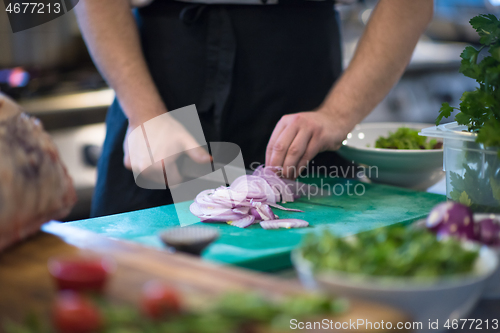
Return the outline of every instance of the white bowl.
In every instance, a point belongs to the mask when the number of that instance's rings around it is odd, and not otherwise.
[[[443,325],[449,320],[465,318],[480,298],[487,280],[498,266],[498,260],[494,252],[485,247],[480,249],[480,256],[476,262],[473,274],[439,278],[432,282],[427,282],[398,277],[369,277],[336,271],[313,273],[311,263],[302,257],[301,253],[298,249],[292,253],[292,261],[303,285],[308,288],[317,289],[337,295],[352,298],[363,299],[375,302],[387,304],[406,312],[412,317],[413,321],[422,322],[422,328],[417,332],[436,332],[444,329]],[[432,322],[439,321],[439,330],[428,328],[429,320]]]
[[[500,247],[489,247],[483,244],[483,247],[488,248],[496,255],[499,265],[497,265],[496,269],[486,281],[483,293],[481,297],[484,299],[500,299]],[[492,214],[474,213],[474,219],[475,223],[483,219],[490,218],[500,219],[500,214]],[[414,222],[412,226],[419,228],[426,228],[426,219],[421,219]]]
[[[484,299],[500,299],[500,264],[496,269],[494,273],[489,277],[486,283],[482,297]],[[496,255],[498,263],[500,261],[500,247],[493,248],[489,246],[489,249]]]
[[[500,265],[498,265],[496,270],[486,282],[486,284],[482,298],[487,299],[500,299]],[[500,219],[500,214],[474,214],[474,221],[477,222],[483,219],[489,218],[493,218]],[[500,264],[500,247],[489,247],[492,252],[495,253]]]
[[[373,168],[367,168],[365,173],[368,178],[374,182],[398,186],[420,190],[424,190],[435,184],[444,177],[443,166],[443,149],[421,150],[386,149],[378,148],[374,148],[376,140],[381,136],[388,136],[390,132],[394,132],[401,127],[406,127],[418,130],[432,126],[431,124],[409,123],[363,123],[356,126],[354,130],[350,133],[338,152],[341,156],[358,164],[366,165]]]

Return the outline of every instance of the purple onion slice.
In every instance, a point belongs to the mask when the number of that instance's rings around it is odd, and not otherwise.
[[[251,215],[248,215],[238,220],[230,221],[228,221],[226,222],[232,226],[233,226],[241,228],[245,228],[249,226],[255,222],[255,217]]]
[[[279,220],[274,220],[264,221],[260,222],[261,227],[264,229],[271,229],[288,228],[286,229],[295,228],[303,228],[308,226],[309,224],[308,222],[303,220],[297,219],[283,219]]]

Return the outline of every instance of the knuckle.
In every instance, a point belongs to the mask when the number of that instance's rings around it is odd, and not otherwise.
[[[295,123],[301,119],[301,115],[299,114],[289,114],[282,116],[282,120],[287,123]]]
[[[283,152],[285,149],[286,148],[282,145],[283,144],[277,143],[273,145],[271,149],[274,152]]]
[[[299,147],[295,146],[290,146],[290,148],[288,150],[288,154],[292,156],[297,156],[301,153],[301,149]]]
[[[291,119],[294,124],[302,124],[300,123],[304,121],[304,119],[303,115],[299,114],[292,114],[294,115],[290,115]]]

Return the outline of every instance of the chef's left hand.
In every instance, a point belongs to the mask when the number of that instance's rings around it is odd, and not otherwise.
[[[300,172],[305,168],[311,159],[315,157],[318,153],[325,151],[333,151],[339,149],[343,141],[346,137],[350,129],[342,123],[341,119],[335,117],[329,110],[323,109],[319,109],[318,111],[304,112],[286,115],[282,117],[276,126],[272,134],[266,150],[266,166],[278,166],[283,167],[283,176],[287,178],[294,179],[299,176]]]

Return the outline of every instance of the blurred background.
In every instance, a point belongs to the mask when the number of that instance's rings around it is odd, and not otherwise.
[[[107,109],[114,96],[94,66],[83,42],[73,11],[55,20],[34,28],[13,34],[2,2],[0,6],[0,90],[18,101],[28,113],[41,119],[45,127],[52,135],[75,183],[79,198],[79,202],[67,220],[73,220],[88,217],[96,176],[96,164],[105,135],[104,121]],[[468,22],[471,17],[481,13],[500,14],[500,0],[435,0],[435,16],[427,31],[418,44],[410,64],[403,77],[384,100],[365,121],[370,122],[391,121],[433,123],[442,102],[449,102],[453,105],[457,105],[462,92],[475,89],[475,82],[458,73],[461,53],[466,44],[477,44],[477,35]],[[336,5],[342,20],[342,28],[344,52],[344,65],[348,64],[361,34],[375,4],[375,0],[368,0],[358,3]]]

